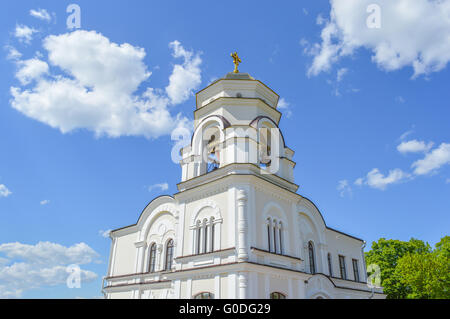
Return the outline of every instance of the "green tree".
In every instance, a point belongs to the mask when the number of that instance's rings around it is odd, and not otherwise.
[[[402,284],[407,287],[407,298],[436,299],[450,299],[450,237],[446,235],[440,242],[436,244],[436,249],[432,252],[418,253],[416,254],[410,253],[399,259],[398,264],[395,270],[395,277],[399,279]]]
[[[392,299],[406,298],[410,292],[408,285],[401,281],[399,276],[401,275],[396,269],[398,262],[403,256],[410,254],[419,254],[432,252],[429,244],[417,239],[411,238],[410,241],[403,241],[390,239],[380,238],[377,242],[373,242],[371,250],[365,253],[366,263],[367,265],[376,264],[380,267],[381,273],[381,284],[384,289],[384,293],[387,294],[387,298]]]

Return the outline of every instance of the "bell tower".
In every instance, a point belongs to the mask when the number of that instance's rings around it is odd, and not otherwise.
[[[196,108],[194,112],[194,131],[191,144],[182,149],[182,181],[179,185],[181,190],[185,189],[183,185],[189,186],[189,181],[219,170],[223,171],[221,175],[227,174],[237,174],[250,171],[255,174],[262,175],[279,185],[296,192],[297,187],[294,183],[293,172],[296,163],[292,160],[294,151],[286,146],[282,133],[278,126],[282,114],[277,109],[279,96],[265,84],[246,73],[239,72],[237,66],[241,61],[236,52],[232,54],[235,65],[235,70],[218,79],[196,94]],[[217,174],[213,174],[201,180],[210,181]]]

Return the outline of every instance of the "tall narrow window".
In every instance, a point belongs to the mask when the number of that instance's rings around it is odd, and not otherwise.
[[[172,266],[173,256],[173,250],[174,246],[173,241],[171,238],[167,243],[166,248],[166,253],[165,266],[165,270],[171,270]]]
[[[154,243],[152,243],[150,247],[149,254],[149,272],[155,272],[155,268],[156,254],[156,244]]]
[[[274,220],[273,223],[273,235],[274,239],[273,237],[274,241],[274,253],[277,253],[277,241],[276,237],[277,239],[276,230],[276,220]]]
[[[342,279],[347,279],[346,272],[345,261],[345,257],[341,255],[339,255],[339,259],[340,273]]]
[[[283,254],[283,247],[282,228],[282,224],[280,221],[279,226],[279,242],[280,254]]]
[[[310,241],[308,245],[308,249],[309,253],[310,273],[314,274],[316,272],[315,268],[315,264],[314,249],[312,242]]]
[[[204,220],[203,221],[203,228],[205,231],[203,238],[203,252],[206,253],[208,252],[208,238],[209,240],[208,233],[208,220],[206,219]]]
[[[352,259],[353,268],[354,276],[355,281],[359,282],[359,275],[358,260],[354,259]]]
[[[270,231],[271,225],[271,221],[269,217],[267,220],[267,228],[268,244],[268,250],[270,253],[271,249],[271,229]]]
[[[201,222],[199,221],[197,221],[197,229],[196,227],[197,235],[196,252],[198,254],[200,254],[201,250],[200,251],[201,243]]]
[[[328,264],[329,276],[333,276],[332,271],[332,264],[331,255],[329,252],[327,256],[328,262]]]
[[[214,230],[214,217],[211,217],[210,224],[210,234],[211,238],[210,243],[210,251],[213,252],[214,250],[214,235],[215,237]]]

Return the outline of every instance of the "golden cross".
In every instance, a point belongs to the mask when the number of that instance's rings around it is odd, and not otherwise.
[[[233,59],[233,63],[235,64],[235,68],[233,72],[234,73],[239,73],[238,68],[239,63],[241,63],[242,62],[240,58],[238,56],[237,52],[235,52],[231,54],[231,56]]]

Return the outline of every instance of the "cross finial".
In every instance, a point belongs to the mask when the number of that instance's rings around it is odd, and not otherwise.
[[[235,66],[235,68],[233,72],[234,73],[239,73],[238,68],[239,63],[241,63],[242,62],[240,58],[238,56],[237,52],[233,52],[235,53],[231,53],[231,57],[233,58],[233,62]]]

